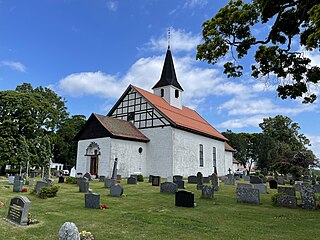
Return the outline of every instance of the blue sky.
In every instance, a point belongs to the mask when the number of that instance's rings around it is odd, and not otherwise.
[[[195,60],[196,47],[201,41],[202,22],[213,16],[227,1],[187,0],[68,0],[0,0],[0,90],[13,89],[24,82],[30,83],[34,86],[49,86],[66,99],[68,109],[71,115],[78,114],[89,116],[92,112],[106,114],[130,83],[150,91],[152,86],[159,80],[167,46],[167,30],[171,27],[171,47],[176,69],[178,80],[184,89],[184,105],[194,108],[210,123],[220,131],[230,129],[235,132],[260,132],[258,125],[266,117],[273,117],[279,114],[288,116],[295,122],[299,123],[301,130],[311,141],[314,152],[320,157],[320,117],[318,100],[315,104],[303,105],[300,100],[282,100],[277,97],[274,84],[276,80],[271,78],[268,82],[264,79],[256,80],[251,78],[248,72],[240,79],[228,79],[223,73],[222,65],[226,58],[214,66]],[[319,54],[306,52],[312,59],[314,64],[320,64]],[[266,32],[269,26],[254,29],[258,37]],[[254,60],[249,57],[244,60],[248,70]],[[317,88],[313,87],[314,91],[319,92]]]

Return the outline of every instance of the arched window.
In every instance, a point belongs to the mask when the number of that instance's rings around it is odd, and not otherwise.
[[[203,145],[201,144],[199,144],[199,155],[200,167],[203,167],[204,166],[203,151]]]
[[[161,89],[161,97],[164,97],[164,89]]]
[[[175,90],[175,98],[179,98],[179,90]]]

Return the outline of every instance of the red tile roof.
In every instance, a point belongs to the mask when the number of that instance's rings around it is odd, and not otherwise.
[[[136,90],[172,122],[178,127],[185,128],[186,130],[190,130],[198,133],[208,135],[214,138],[218,138],[220,140],[227,141],[228,139],[226,138],[206,121],[195,111],[191,109],[184,106],[180,109],[172,106],[159,96],[137,87],[131,86]]]
[[[225,146],[225,151],[236,152],[236,150],[232,148],[229,144],[225,142],[224,144]]]

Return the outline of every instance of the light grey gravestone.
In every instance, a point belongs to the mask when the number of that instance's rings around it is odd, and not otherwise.
[[[259,190],[257,189],[241,188],[237,188],[236,190],[237,198],[237,202],[244,203],[248,203],[258,205],[260,204],[260,199]]]
[[[306,185],[302,185],[301,188],[301,192],[302,208],[307,209],[311,209],[311,210],[315,209],[316,205],[315,194],[313,187],[314,186]]]
[[[188,179],[188,183],[191,184],[197,184],[197,176],[191,175],[193,176],[189,176]]]
[[[201,190],[202,190],[201,198],[210,199],[212,199],[214,194],[214,187],[212,186],[204,185]]]
[[[225,185],[235,185],[235,180],[233,174],[227,174],[227,177],[224,182]]]
[[[116,184],[116,179],[113,179],[105,178],[104,185],[105,188],[112,188],[110,187]]]
[[[163,182],[165,183],[161,183],[160,186],[160,192],[163,193],[174,194],[178,191],[178,187],[176,183],[168,182]]]
[[[99,209],[100,207],[100,194],[94,193],[89,193],[85,194],[85,208],[90,208]]]
[[[15,176],[9,176],[8,178],[9,184],[13,185],[14,184]]]
[[[119,197],[122,196],[122,195],[124,191],[123,187],[119,184],[117,184],[113,186],[110,188],[110,195],[115,197]]]
[[[71,171],[70,172],[70,176],[72,177],[76,177],[76,171],[75,167],[72,167]]]
[[[137,184],[137,178],[131,176],[131,178],[130,176],[127,180],[127,184]]]
[[[237,186],[237,188],[247,188],[251,189],[254,187],[250,184],[244,183],[239,183],[238,181]]]
[[[39,193],[41,188],[44,187],[48,187],[49,185],[47,182],[39,181],[36,182],[35,192],[38,194]]]
[[[80,240],[80,235],[77,226],[72,222],[65,222],[61,227],[59,233],[59,240]]]
[[[219,191],[219,180],[217,174],[213,173],[211,176],[212,186],[213,186],[215,191]]]
[[[254,184],[253,187],[254,189],[258,189],[259,191],[259,193],[263,194],[267,194],[267,186],[263,184]]]
[[[19,180],[18,176],[14,181],[13,192],[21,192],[23,187],[23,180]]]
[[[296,196],[296,189],[293,187],[282,187],[278,186],[278,193],[284,193],[291,196]]]
[[[278,184],[281,185],[285,185],[285,181],[283,176],[278,176],[277,179]]]
[[[85,178],[83,178],[83,181],[82,179],[79,183],[78,181],[79,188],[79,192],[88,192],[89,188],[89,183],[87,179]]]
[[[18,196],[11,199],[8,213],[7,218],[10,221],[14,223],[19,225],[26,226],[28,223],[28,215],[31,203],[31,202],[27,197],[23,196]]]
[[[257,176],[250,176],[250,183],[253,184],[262,184],[263,182],[264,181]]]
[[[284,194],[286,195],[281,195],[277,197],[277,204],[280,206],[288,208],[297,208],[297,200],[295,196],[288,195]]]
[[[168,176],[167,178],[167,182],[173,182],[173,176]]]
[[[316,184],[312,186],[314,187],[313,188],[315,193],[319,193],[320,191],[320,184]]]
[[[244,175],[243,177],[244,181],[250,181],[250,176],[248,175]]]
[[[33,187],[34,185],[34,180],[30,180],[29,178],[29,182],[28,185],[29,187]]]
[[[92,177],[90,173],[86,172],[83,177],[87,178],[89,182],[90,181],[92,180]]]
[[[197,175],[197,190],[201,190],[203,185],[203,176],[201,172],[198,172]]]

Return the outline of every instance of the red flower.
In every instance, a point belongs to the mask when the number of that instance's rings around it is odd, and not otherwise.
[[[108,206],[105,204],[101,204],[100,208],[103,209],[108,209]]]
[[[22,192],[27,192],[29,190],[26,188],[22,188]]]

